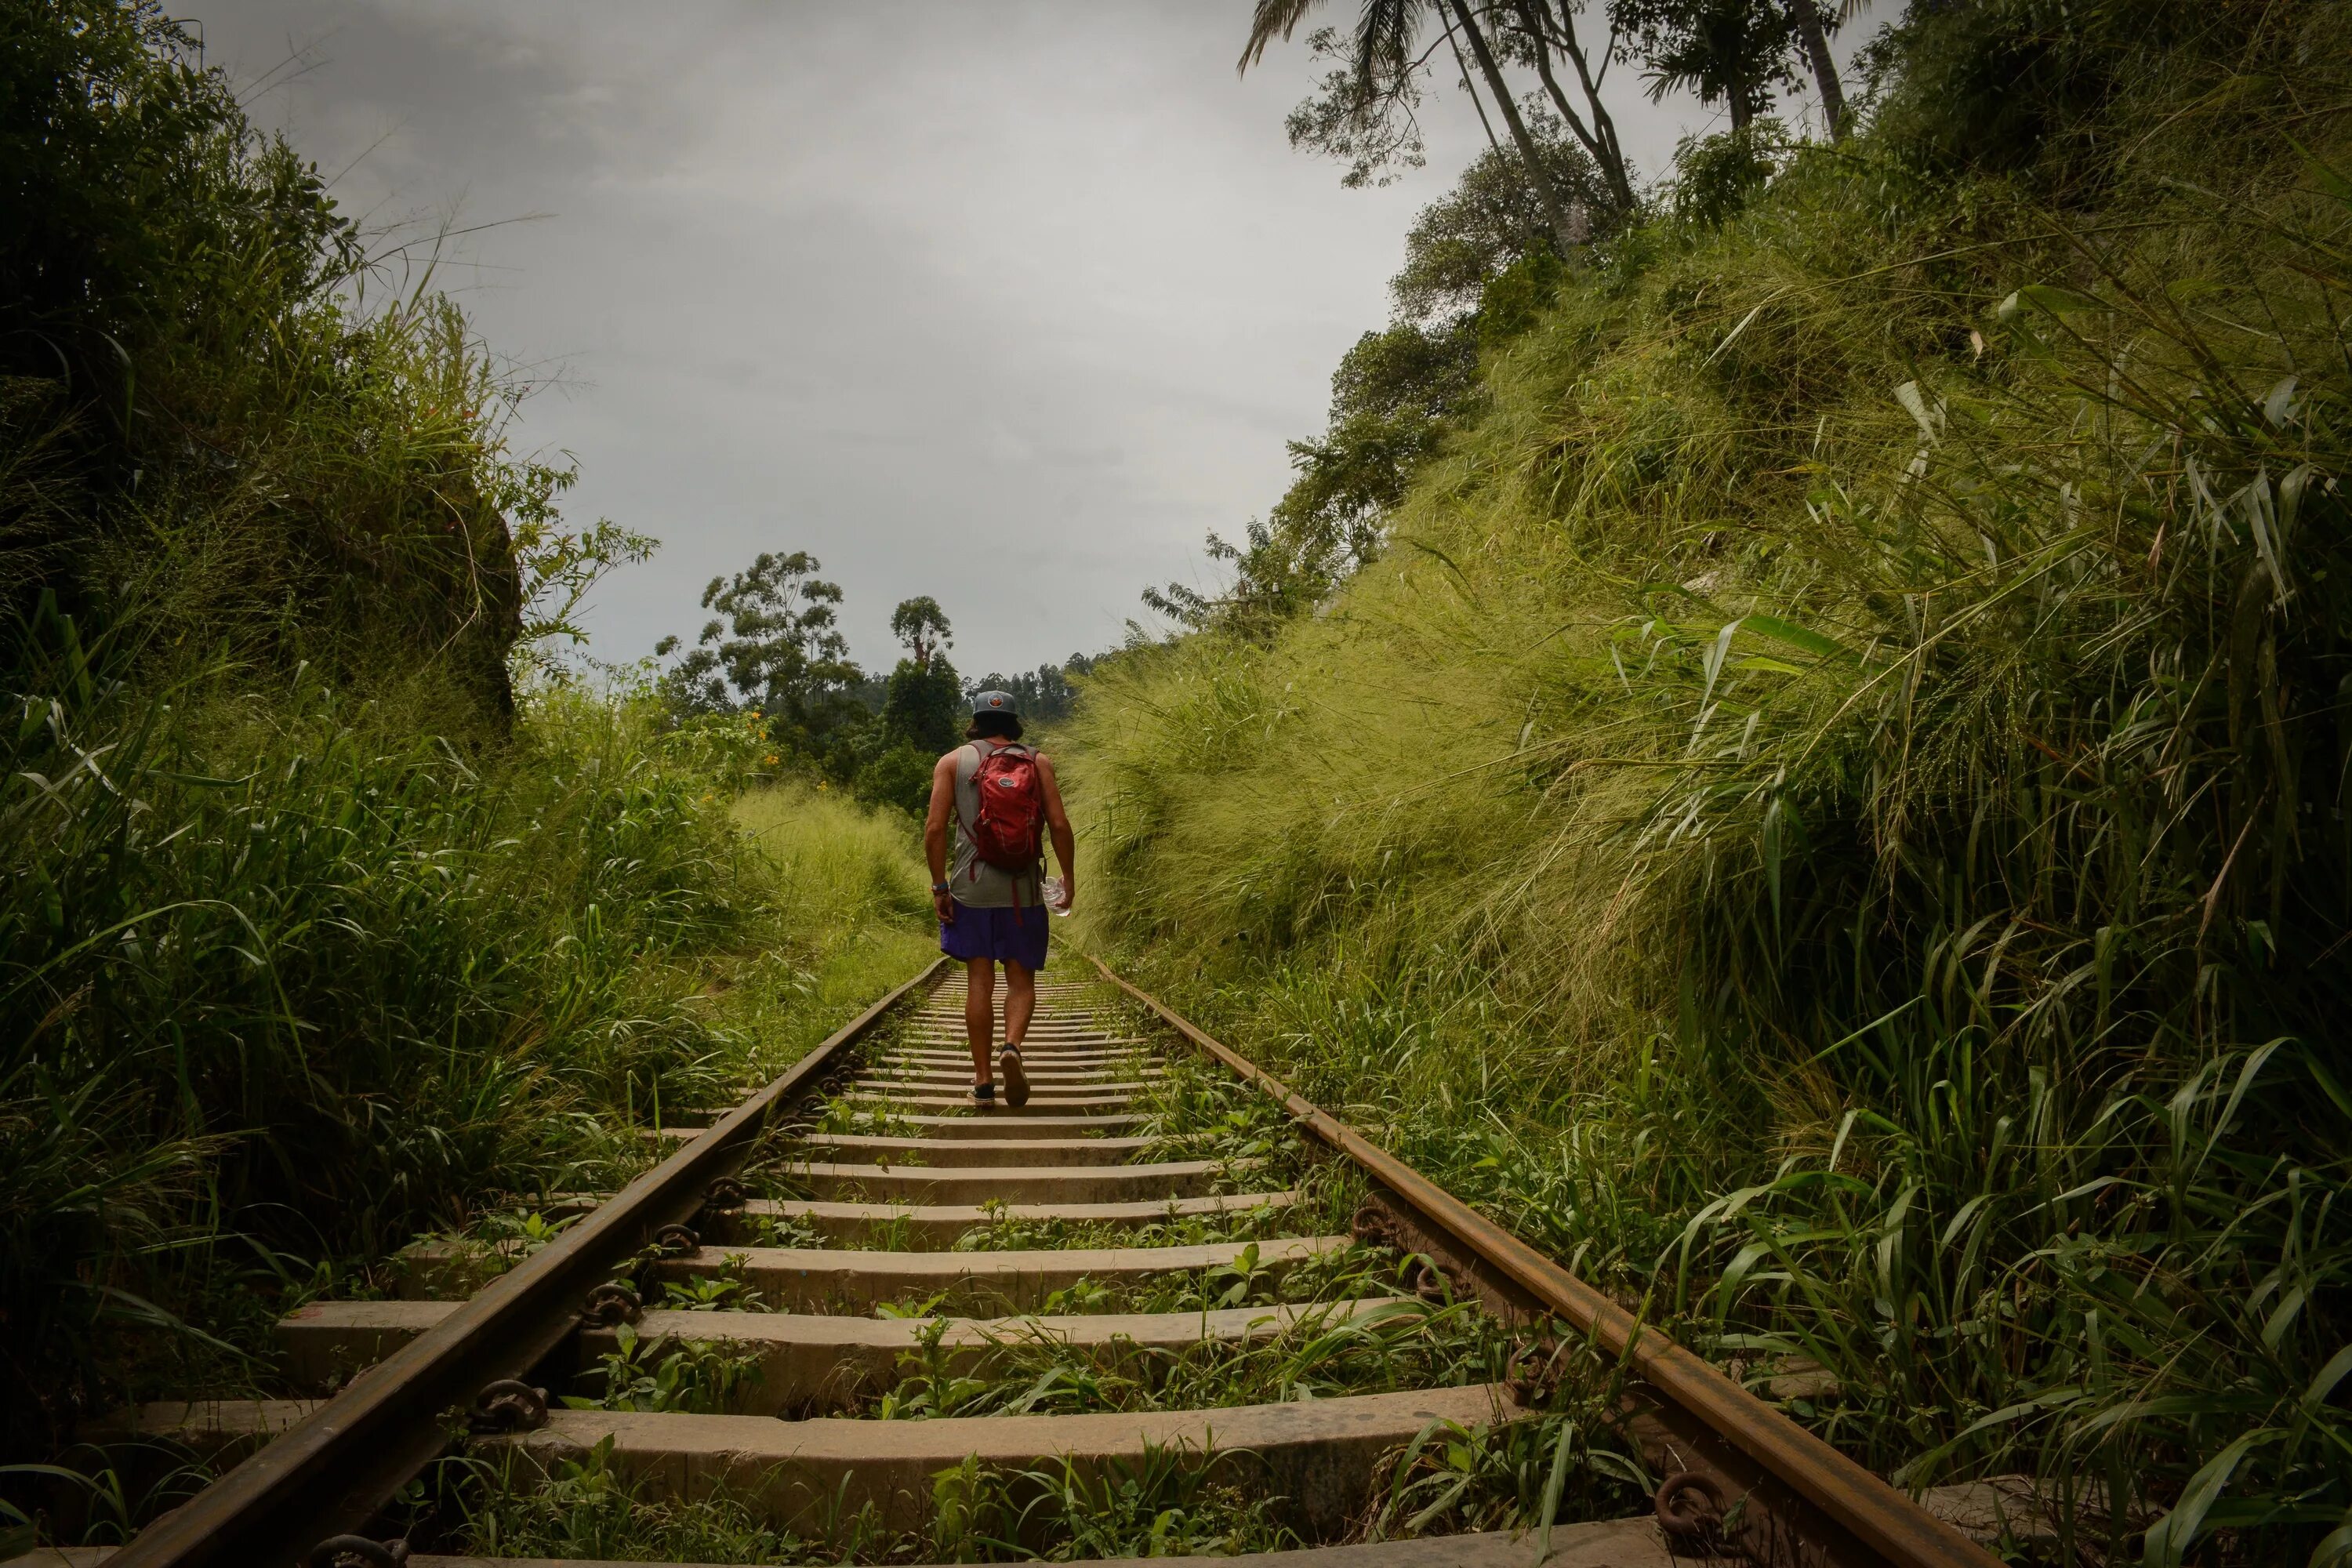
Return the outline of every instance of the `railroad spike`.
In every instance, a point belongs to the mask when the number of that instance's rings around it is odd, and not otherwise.
[[[666,1258],[689,1255],[698,1250],[701,1244],[699,1234],[686,1224],[664,1225],[655,1235],[655,1246]]]
[[[517,1379],[500,1379],[487,1385],[478,1395],[469,1416],[469,1428],[478,1435],[537,1429],[548,1424],[549,1409],[547,1390],[534,1387]]]
[[[625,1282],[615,1280],[598,1285],[589,1292],[581,1314],[583,1323],[608,1328],[638,1321],[642,1315],[642,1302],[635,1289]]]
[[[1660,1485],[1654,1500],[1654,1513],[1669,1539],[1684,1548],[1696,1547],[1710,1556],[1746,1556],[1738,1530],[1726,1531],[1725,1519],[1727,1508],[1720,1485],[1712,1478],[1698,1471],[1681,1471],[1669,1475]]]
[[[1562,1345],[1549,1334],[1516,1343],[1506,1367],[1505,1382],[1515,1398],[1523,1405],[1533,1410],[1549,1405],[1559,1386]]]
[[[1424,1254],[1417,1256],[1408,1266],[1407,1277],[1416,1296],[1432,1306],[1447,1306],[1454,1298],[1456,1293],[1453,1278],[1433,1260]]]

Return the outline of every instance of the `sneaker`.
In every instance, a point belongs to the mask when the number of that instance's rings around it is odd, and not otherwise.
[[[994,1102],[994,1086],[992,1082],[972,1086],[970,1092],[972,1100],[976,1107],[984,1108],[992,1107]]]
[[[1029,1089],[1023,1067],[1020,1050],[1017,1046],[1007,1045],[999,1056],[999,1068],[1005,1080],[1007,1104],[1013,1108],[1022,1108],[1029,1100]]]

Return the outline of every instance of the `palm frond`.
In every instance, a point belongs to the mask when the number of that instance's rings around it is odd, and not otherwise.
[[[1267,48],[1276,40],[1287,42],[1297,26],[1319,0],[1257,0],[1246,44],[1236,66],[1237,75],[1244,75],[1249,68],[1261,62]]]

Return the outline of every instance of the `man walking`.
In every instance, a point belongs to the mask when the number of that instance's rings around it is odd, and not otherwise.
[[[975,698],[967,744],[940,757],[934,770],[924,837],[943,953],[964,962],[967,974],[966,1028],[973,1063],[972,1100],[982,1109],[993,1105],[992,1051],[994,964],[1003,963],[1005,973],[1005,1045],[995,1064],[1004,1075],[1007,1104],[1018,1109],[1030,1098],[1020,1050],[1035,1005],[1034,974],[1046,963],[1048,923],[1043,873],[1043,839],[1048,830],[1063,879],[1056,910],[1066,911],[1075,897],[1074,837],[1049,760],[1019,742],[1024,731],[1012,697],[1003,691],[983,691]],[[951,813],[956,829],[950,865],[949,826]]]

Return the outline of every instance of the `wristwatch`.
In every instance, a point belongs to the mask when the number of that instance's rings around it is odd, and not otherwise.
[[[931,889],[935,894],[951,891],[952,883],[946,881],[940,881],[933,884]]]

